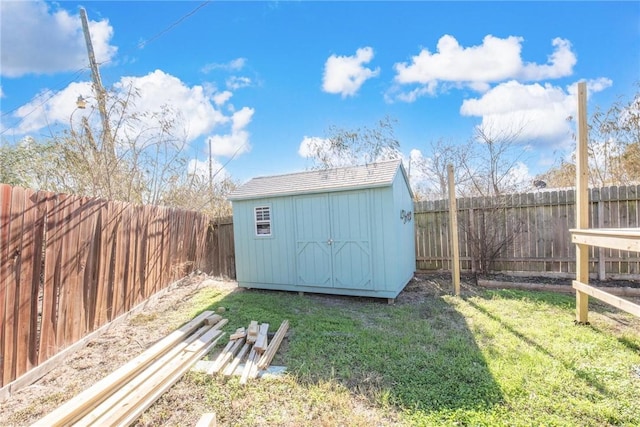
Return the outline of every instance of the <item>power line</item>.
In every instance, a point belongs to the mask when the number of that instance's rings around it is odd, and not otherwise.
[[[84,67],[75,71],[72,78],[64,83],[56,85],[57,89],[43,92],[32,99],[32,103],[39,98],[49,95],[42,102],[37,105],[30,111],[21,117],[16,124],[3,130],[0,135],[3,135],[10,130],[15,129],[21,125],[26,118],[46,104],[51,99],[65,88],[69,86],[69,84],[78,80],[82,74],[88,70],[88,67]],[[4,117],[16,111],[24,106],[24,104],[2,113],[1,117]]]
[[[88,67],[82,67],[74,72],[73,77],[65,82],[54,85],[58,87],[55,91],[50,89],[34,97],[31,101],[35,101],[39,98],[43,97],[51,92],[53,92],[54,95],[66,87],[71,83],[78,80],[81,74],[89,69]],[[14,112],[25,105],[21,105],[10,110],[2,113],[0,117],[4,117]],[[53,95],[50,96],[37,107],[36,109],[48,101]]]
[[[183,16],[179,19],[155,35],[145,41],[138,43],[137,47],[140,48],[146,47],[148,44],[156,40],[172,30],[180,24],[185,20],[196,13],[202,8],[207,5],[212,1],[210,0],[206,0],[190,12]]]

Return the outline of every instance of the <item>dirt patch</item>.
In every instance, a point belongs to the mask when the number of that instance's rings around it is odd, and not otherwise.
[[[2,410],[2,425],[21,426],[33,423],[100,379],[106,376],[163,338],[189,319],[181,319],[176,317],[175,313],[188,304],[192,297],[204,288],[209,287],[228,291],[237,287],[235,282],[215,280],[205,275],[199,274],[190,276],[174,284],[171,290],[146,304],[142,309],[89,343],[83,348],[70,356],[62,363],[33,384],[15,392],[10,398],[0,403]]]
[[[419,304],[432,297],[454,293],[452,277],[450,273],[426,273],[424,274],[416,274],[410,281],[396,299],[396,303],[401,304]],[[472,294],[476,292],[475,282],[472,276],[461,276],[461,292],[465,294]]]

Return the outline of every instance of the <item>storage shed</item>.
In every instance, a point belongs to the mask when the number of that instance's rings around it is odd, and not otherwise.
[[[240,287],[388,298],[395,298],[413,276],[415,269],[415,245],[412,194],[406,172],[400,160],[395,160],[358,166],[309,171],[291,174],[254,178],[234,191],[229,198],[233,204],[233,219],[237,280]]]

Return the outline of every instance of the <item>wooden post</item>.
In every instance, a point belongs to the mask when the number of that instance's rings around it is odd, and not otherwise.
[[[585,229],[589,228],[588,213],[589,209],[588,192],[588,157],[587,153],[588,143],[588,138],[587,115],[586,109],[587,101],[587,91],[585,82],[578,82],[578,140],[576,158],[576,229]],[[588,264],[589,252],[589,246],[585,244],[576,244],[576,280],[582,283],[588,284],[589,278]],[[576,321],[580,323],[588,323],[588,309],[589,295],[579,290],[576,290]]]
[[[468,212],[468,228],[467,245],[472,245],[474,236],[476,236],[475,229],[475,213],[472,201],[472,198]],[[476,253],[475,248],[472,247],[469,253],[471,261],[471,272],[476,274],[477,270],[477,264]]]
[[[602,247],[598,247],[598,280],[602,281],[606,280],[606,265],[605,252],[606,248]],[[598,228],[604,228],[604,204],[602,200],[602,196],[600,194],[597,203]]]
[[[460,296],[460,272],[459,249],[458,234],[457,211],[457,205],[456,201],[453,165],[449,164],[447,167],[448,173],[449,210],[450,236],[451,244],[452,272],[452,276],[454,287],[455,296]]]

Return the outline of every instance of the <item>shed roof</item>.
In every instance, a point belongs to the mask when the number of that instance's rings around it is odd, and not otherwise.
[[[253,178],[238,188],[229,196],[229,200],[243,200],[256,198],[325,192],[330,191],[340,191],[367,188],[390,186],[399,170],[406,176],[400,159],[364,165],[321,170],[315,170],[289,174]]]

